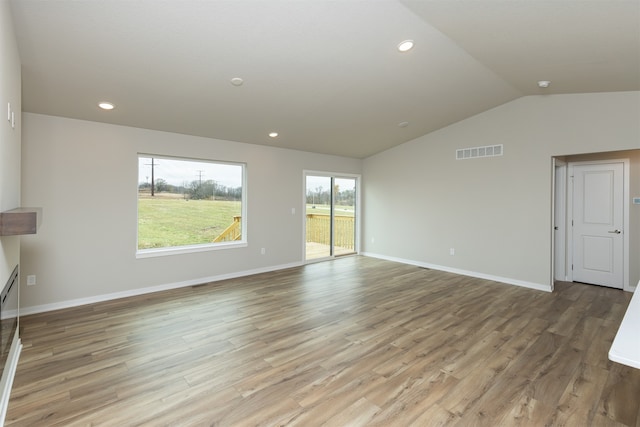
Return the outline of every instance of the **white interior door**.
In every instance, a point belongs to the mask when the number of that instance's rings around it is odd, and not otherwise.
[[[624,163],[601,163],[595,164],[573,165],[573,277],[574,281],[607,286],[623,289],[624,249]]]

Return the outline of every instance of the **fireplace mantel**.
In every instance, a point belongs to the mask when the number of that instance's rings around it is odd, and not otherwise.
[[[17,208],[8,211],[0,212],[0,236],[24,235],[29,234],[36,234],[42,215],[42,208]]]

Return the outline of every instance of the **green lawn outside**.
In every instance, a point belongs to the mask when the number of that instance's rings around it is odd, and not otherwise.
[[[241,202],[235,201],[187,200],[180,198],[174,198],[151,197],[138,199],[138,249],[145,249],[182,246],[211,243],[215,238],[233,222],[233,217],[241,215]]]
[[[330,205],[322,205],[318,204],[314,205],[310,204],[306,204],[306,214],[326,215],[330,215]],[[354,206],[349,206],[337,205],[335,208],[335,216],[354,216]]]

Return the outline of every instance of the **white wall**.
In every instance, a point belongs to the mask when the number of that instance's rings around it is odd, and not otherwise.
[[[640,148],[640,92],[620,92],[524,97],[366,159],[363,164],[363,251],[368,254],[494,278],[507,282],[549,290],[551,262],[551,157],[556,156]],[[504,157],[455,160],[455,149],[504,143]],[[632,287],[639,279],[636,267],[631,280]],[[632,209],[632,215],[640,215],[639,209]],[[449,255],[450,248],[455,248],[455,256]],[[632,263],[638,265],[638,253]]]
[[[21,287],[23,309],[38,311],[115,295],[140,292],[149,289],[299,264],[302,260],[302,220],[300,213],[303,169],[350,173],[363,173],[363,249],[365,253],[494,278],[548,290],[550,274],[551,222],[551,156],[640,149],[640,92],[537,96],[522,98],[364,160],[358,160],[33,114],[24,114],[22,190],[23,205],[44,207],[42,226],[37,235],[22,237],[22,276],[37,274],[38,285]],[[245,248],[144,259],[135,259],[137,152],[243,162],[248,163],[248,226],[249,246]],[[505,155],[501,157],[455,161],[455,149],[504,143]],[[639,280],[637,267],[631,278],[634,284]],[[267,247],[267,255],[259,255],[260,247]],[[453,246],[457,254],[448,255]],[[289,212],[295,206],[297,215]]]
[[[21,113],[21,65],[14,33],[9,2],[0,0],[0,144],[0,211],[6,211],[20,206]],[[0,237],[0,288],[4,286],[15,266],[19,263],[20,237],[16,236]],[[11,122],[7,120],[8,102],[15,117],[15,128],[11,127]]]
[[[22,275],[36,274],[38,283],[34,286],[21,285],[23,312],[39,311],[119,294],[136,293],[146,289],[190,282],[199,283],[208,279],[302,263],[302,219],[303,169],[361,173],[360,160],[119,126],[34,114],[24,113],[22,195],[24,205],[43,207],[42,223],[38,235],[22,237]],[[248,178],[248,247],[141,259],[136,259],[137,191],[137,152],[247,163]],[[259,255],[262,247],[266,248],[266,255]],[[291,208],[296,208],[296,215],[291,215]]]

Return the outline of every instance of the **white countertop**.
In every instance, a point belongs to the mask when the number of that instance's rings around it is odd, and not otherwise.
[[[616,362],[629,366],[640,369],[640,290],[633,295],[609,352],[609,359]],[[640,284],[636,289],[640,289]]]

